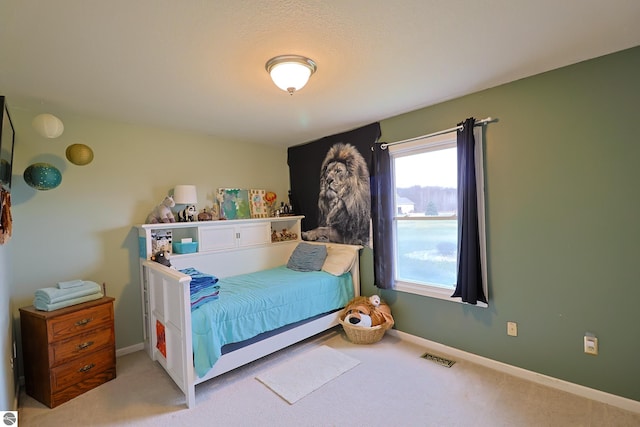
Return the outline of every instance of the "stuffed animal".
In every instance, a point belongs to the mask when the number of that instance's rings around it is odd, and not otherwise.
[[[175,202],[171,196],[166,196],[162,202],[153,209],[151,213],[147,216],[146,223],[171,223],[176,222],[172,212],[170,208],[175,206]]]
[[[188,205],[182,210],[178,213],[178,221],[183,222],[190,222],[195,221],[196,216],[197,212],[195,205]]]
[[[167,251],[161,250],[163,251],[159,251],[152,255],[151,260],[159,263],[167,267],[173,268],[172,267],[170,261],[170,253]]]
[[[390,308],[386,303],[382,301],[378,295],[374,295],[370,297],[359,296],[351,300],[345,307],[342,314],[342,319],[346,322],[354,326],[365,327],[371,327],[386,324],[387,328],[393,327],[394,321]]]

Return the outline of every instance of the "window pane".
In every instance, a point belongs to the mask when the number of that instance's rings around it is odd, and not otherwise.
[[[397,279],[401,281],[412,282],[455,288],[457,269],[457,220],[451,220],[415,221],[407,220],[396,221],[397,227]]]
[[[430,151],[396,158],[394,164],[396,195],[396,211],[398,215],[423,216],[453,216],[457,214],[457,158],[456,148],[447,148],[434,151]]]
[[[457,272],[457,263],[458,227],[456,219],[442,219],[442,217],[455,217],[457,213],[457,153],[455,141],[451,144],[441,144],[435,147],[427,145],[420,151],[398,153],[394,158],[394,174],[396,193],[396,215],[401,219],[396,219],[396,274],[399,281],[450,288],[455,288]]]

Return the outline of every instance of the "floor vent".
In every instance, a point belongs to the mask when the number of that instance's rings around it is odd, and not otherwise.
[[[421,357],[448,368],[454,365],[455,361],[451,360],[441,357],[428,353],[424,353]]]

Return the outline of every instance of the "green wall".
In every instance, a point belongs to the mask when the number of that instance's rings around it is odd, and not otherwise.
[[[640,368],[637,362],[640,351],[640,282],[637,269],[640,237],[638,214],[640,210],[640,141],[637,125],[640,115],[640,48],[635,48],[517,81],[382,121],[382,141],[396,141],[452,127],[469,116],[481,119],[490,116],[500,120],[485,127],[488,260],[490,307],[486,309],[394,291],[382,291],[383,298],[389,301],[399,330],[498,361],[635,400],[640,400]],[[599,338],[600,355],[594,356],[583,354],[583,336],[589,331]],[[506,321],[518,322],[518,337],[509,337],[506,333]],[[371,254],[365,255],[365,276],[371,278]],[[364,291],[373,294],[376,290],[369,285]]]
[[[3,245],[0,245],[0,299],[2,301],[2,308],[0,311],[0,347],[1,351],[0,356],[0,406],[1,410],[17,410],[16,383],[16,377],[13,370],[11,360],[13,353],[13,326],[11,296],[11,281],[10,254],[11,240]]]

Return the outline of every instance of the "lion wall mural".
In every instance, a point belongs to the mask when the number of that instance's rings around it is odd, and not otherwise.
[[[302,239],[364,245],[370,245],[371,199],[369,165],[371,158],[371,148],[380,136],[379,122],[355,130],[323,138],[319,140],[287,149],[291,188],[290,199],[295,213],[306,216],[302,222]]]
[[[357,149],[350,144],[337,143],[333,145],[329,150],[322,164],[320,175],[320,182],[318,200],[319,223],[317,228],[302,233],[302,239],[307,240],[314,240],[365,245],[369,244],[369,236],[371,212],[371,199],[368,169],[364,159]]]

